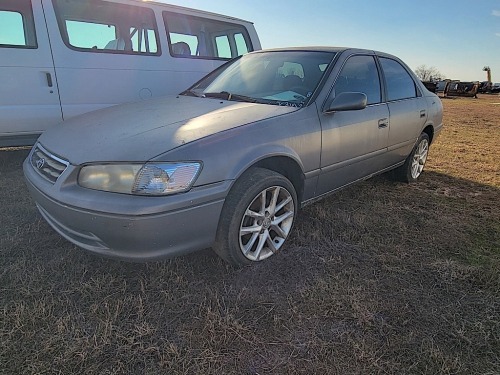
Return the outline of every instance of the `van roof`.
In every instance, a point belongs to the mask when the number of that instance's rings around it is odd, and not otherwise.
[[[218,13],[201,10],[195,8],[191,8],[182,6],[174,5],[165,2],[150,0],[128,0],[128,1],[142,4],[146,3],[162,7],[166,7],[172,9],[173,11],[177,10],[182,11],[186,11],[196,13],[200,15],[210,16],[214,16],[232,20],[246,23],[253,24],[253,22],[235,17],[230,16]],[[119,2],[119,0],[110,0],[114,2]]]

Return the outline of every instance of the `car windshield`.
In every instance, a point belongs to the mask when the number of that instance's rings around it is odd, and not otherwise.
[[[231,62],[207,76],[183,94],[209,98],[251,102],[275,105],[284,105],[296,107],[302,107],[306,105],[317,88],[324,74],[336,54],[332,52],[298,51],[275,51],[248,54]]]

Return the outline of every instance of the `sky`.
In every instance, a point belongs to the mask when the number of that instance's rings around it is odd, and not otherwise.
[[[486,73],[482,70],[484,66],[490,66],[493,82],[500,82],[500,0],[361,0],[357,1],[341,0],[196,0],[157,0],[157,1],[219,13],[252,21],[259,35],[263,48],[316,45],[357,47],[382,51],[398,56],[414,70],[421,65],[435,68],[446,78],[468,81],[486,81]]]

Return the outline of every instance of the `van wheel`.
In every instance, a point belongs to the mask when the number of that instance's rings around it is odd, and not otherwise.
[[[426,133],[422,133],[419,138],[414,148],[402,166],[398,168],[394,171],[396,178],[401,181],[410,183],[416,181],[421,174],[425,165],[427,158],[429,150],[429,137]]]
[[[221,257],[234,266],[242,266],[265,260],[281,250],[291,231],[297,214],[297,196],[294,187],[290,181],[280,174],[266,169],[258,168],[253,168],[246,172],[237,180],[227,196],[222,212],[213,249]]]

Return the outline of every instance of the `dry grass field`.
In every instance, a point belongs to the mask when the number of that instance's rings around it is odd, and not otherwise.
[[[419,181],[412,185],[394,183],[384,174],[303,209],[287,250],[264,264],[238,270],[228,267],[209,250],[166,261],[147,264],[130,264],[96,257],[73,246],[58,235],[42,220],[23,182],[21,164],[28,150],[0,150],[0,374],[421,374],[500,374],[500,96],[481,96],[477,99],[444,99],[446,129],[432,147],[426,170]]]

